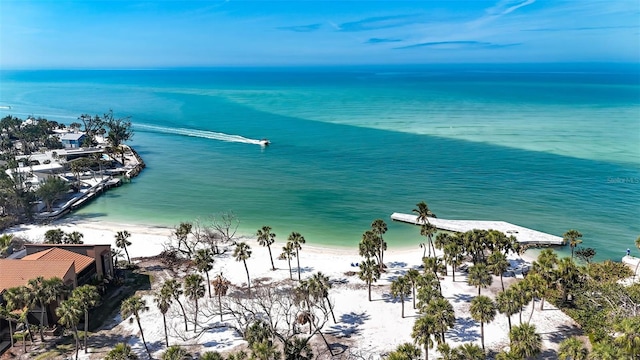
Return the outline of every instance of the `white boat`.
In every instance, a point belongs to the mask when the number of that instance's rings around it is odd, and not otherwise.
[[[267,139],[261,139],[259,142],[260,145],[262,146],[266,146],[270,145],[270,141]]]

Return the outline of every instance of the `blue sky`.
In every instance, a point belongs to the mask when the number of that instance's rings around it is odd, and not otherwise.
[[[115,1],[0,0],[0,68],[156,68],[160,67],[311,65],[459,63],[577,62],[640,62],[640,3],[636,0],[587,0],[399,1]]]

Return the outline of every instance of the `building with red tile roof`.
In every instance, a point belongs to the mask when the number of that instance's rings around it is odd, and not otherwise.
[[[46,279],[50,279],[56,277],[62,279],[65,284],[71,287],[77,286],[76,277],[76,268],[72,259],[61,259],[41,261],[37,260],[28,260],[22,259],[18,260],[10,259],[0,259],[0,295],[7,289],[14,287],[27,285],[28,281],[41,276]]]
[[[111,249],[110,245],[90,245],[80,244],[76,245],[62,244],[58,245],[48,244],[26,244],[26,255],[21,259],[0,259],[0,306],[4,302],[2,294],[9,288],[28,285],[29,280],[42,276],[46,280],[56,277],[62,279],[64,284],[71,289],[81,285],[89,283],[94,279],[100,280],[112,278],[114,273],[112,264]],[[55,323],[55,308],[58,304],[54,301],[47,309],[46,323]],[[8,325],[5,320],[0,319],[0,343],[8,331]],[[43,311],[37,308],[30,310],[29,318]]]

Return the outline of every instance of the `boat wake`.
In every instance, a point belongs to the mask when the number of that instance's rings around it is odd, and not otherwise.
[[[141,124],[134,124],[134,127],[147,131],[160,133],[181,135],[229,142],[242,143],[266,146],[265,139],[254,139],[248,138],[238,135],[233,135],[211,131],[182,128],[173,128],[153,125]]]

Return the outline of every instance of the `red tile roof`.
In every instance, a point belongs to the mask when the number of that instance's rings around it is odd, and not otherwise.
[[[47,279],[55,277],[63,279],[70,269],[75,272],[74,261],[70,259],[62,260],[50,260],[46,261],[28,260],[0,259],[0,293],[9,288],[25,285],[31,280],[41,276]]]
[[[51,248],[49,249],[25,256],[22,260],[70,260],[74,261],[76,274],[78,274],[95,261],[93,258],[66,250],[58,248]]]

